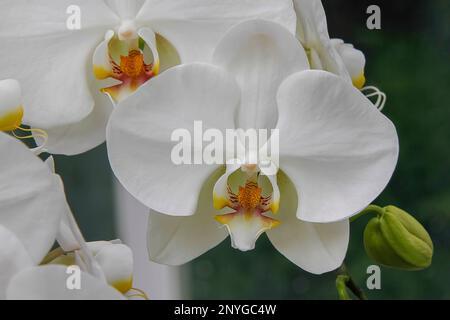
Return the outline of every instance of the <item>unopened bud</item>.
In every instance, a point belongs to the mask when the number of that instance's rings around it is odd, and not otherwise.
[[[403,210],[394,206],[388,206],[384,208],[378,208],[378,216],[370,220],[364,231],[364,243],[367,254],[379,264],[389,267],[407,270],[420,270],[426,268],[431,264],[433,252],[433,243],[428,233],[422,225],[414,218],[409,214]]]

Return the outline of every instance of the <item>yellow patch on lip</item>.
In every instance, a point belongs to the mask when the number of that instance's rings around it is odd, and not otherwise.
[[[17,106],[19,107],[14,108],[0,116],[0,131],[12,131],[18,128],[22,122],[23,115],[24,111],[22,106]]]
[[[276,214],[279,210],[279,205],[280,205],[279,201],[275,201],[277,202],[272,202],[270,206],[270,211],[271,209],[272,213]]]
[[[363,71],[360,75],[352,79],[353,84],[356,88],[361,89],[364,87],[366,80],[364,73]]]
[[[154,75],[158,75],[160,70],[160,64],[159,59],[157,62],[156,60],[153,64],[153,66],[152,70]]]
[[[100,66],[94,65],[93,69],[94,75],[97,78],[95,79],[103,80],[108,78],[111,77],[111,72]]]
[[[216,194],[213,194],[213,205],[216,210],[219,210],[224,208],[230,205],[228,199],[225,198]]]
[[[123,294],[124,294],[130,290],[131,289],[132,289],[133,278],[131,276],[130,278],[121,280],[118,280],[111,283],[111,287],[112,286],[116,289]]]

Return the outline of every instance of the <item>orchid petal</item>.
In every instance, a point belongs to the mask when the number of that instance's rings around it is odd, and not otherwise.
[[[253,250],[259,237],[265,232],[273,228],[275,228],[279,225],[279,221],[263,215],[247,215],[244,213],[235,212],[216,216],[216,220],[225,225],[230,235],[232,247],[243,252]]]
[[[262,175],[266,176],[271,184],[272,190],[270,206],[270,211],[271,209],[272,213],[277,213],[279,209],[280,203],[280,196],[281,198],[280,190],[278,184],[277,178],[277,174],[270,174],[268,173],[266,174],[264,169],[261,169],[261,171]]]
[[[203,184],[219,165],[191,165],[192,156],[187,163],[175,163],[173,158],[177,141],[181,136],[173,136],[182,131],[183,135],[182,140],[188,144],[183,153],[188,152],[195,158],[202,157],[198,142],[191,144],[191,138],[194,134],[195,121],[202,120],[203,127],[217,129],[223,134],[226,128],[234,128],[234,111],[238,105],[240,96],[239,89],[231,75],[216,67],[202,64],[178,66],[168,70],[149,83],[145,84],[132,96],[118,105],[111,117],[107,131],[108,152],[111,165],[115,174],[124,187],[135,197],[150,208],[163,213],[185,216],[193,214],[197,208],[198,194]],[[194,137],[195,140],[203,137]]]
[[[24,245],[35,263],[39,263],[51,247],[54,242],[62,213],[66,207],[66,201],[60,178],[52,173],[44,162],[38,158],[21,142],[5,134],[0,134],[0,149],[5,150],[0,158],[0,214],[0,223],[14,233]]]
[[[0,225],[0,293],[0,299],[4,300],[6,297],[6,289],[12,277],[18,272],[23,269],[33,266],[34,264],[32,259],[20,241],[14,234],[3,226]]]
[[[118,17],[123,20],[127,20],[129,19],[131,20],[135,18],[142,6],[146,0],[105,0],[105,3],[116,13]]]
[[[100,92],[101,83],[96,83],[91,79],[91,88],[93,88],[92,94],[94,98],[95,106],[93,110],[87,117],[76,123],[48,128],[44,128],[48,135],[48,139],[45,144],[46,151],[52,154],[75,155],[83,153],[96,147],[106,141],[106,127],[110,116],[113,110],[113,105],[110,98],[106,95]],[[93,78],[92,74],[89,78]],[[36,139],[39,145],[39,141]]]
[[[111,77],[113,73],[110,54],[109,53],[109,42],[113,39],[114,35],[114,31],[110,30],[106,32],[104,40],[98,45],[94,52],[93,57],[93,69],[96,79],[102,80]]]
[[[211,196],[214,184],[223,172],[223,169],[219,169],[210,176],[200,192],[198,208],[193,216],[187,217],[177,217],[165,215],[154,211],[150,211],[147,238],[148,236],[148,248],[150,260],[167,265],[181,265],[194,259],[213,248],[223,241],[228,235],[227,231],[218,224],[214,219],[214,214],[215,210],[212,205]]]
[[[376,109],[370,101],[358,90],[340,78],[330,73],[322,71],[304,71],[291,76],[281,86],[278,94],[279,120],[277,127],[280,131],[280,167],[293,182],[298,192],[299,204],[296,217],[305,221],[325,223],[343,220],[359,212],[369,204],[383,191],[390,179],[396,166],[399,149],[396,130],[392,122]]]
[[[115,244],[110,242],[106,242],[98,248],[95,252],[92,252],[94,257],[102,270],[108,283],[122,293],[125,293],[131,289],[133,280],[133,254],[130,248],[123,244]],[[92,243],[88,243],[88,248],[92,251]]]
[[[273,21],[281,24],[287,28],[294,34],[296,17],[291,0],[268,0],[263,3],[259,0],[174,0],[170,1],[160,0],[148,0],[143,6],[137,17],[138,22],[148,25],[157,33],[164,37],[176,48],[183,63],[202,61],[206,62],[210,60],[213,51],[222,36],[234,25],[243,21],[258,18]]]
[[[354,85],[359,89],[363,87],[365,83],[364,71],[366,62],[363,52],[357,49],[352,45],[345,42],[339,39],[332,39],[333,46],[334,46],[341,57]]]
[[[157,47],[156,36],[154,32],[151,29],[147,28],[141,28],[138,33],[139,35],[144,41],[150,49],[153,57],[152,68],[154,74],[156,75],[159,73],[160,67],[160,62],[159,55]]]
[[[24,270],[15,275],[11,280],[7,290],[7,299],[12,300],[123,300],[126,298],[112,287],[109,286],[104,282],[82,271],[80,273],[80,278],[81,282],[80,289],[68,287],[69,277],[74,276],[67,267],[58,265],[47,265],[45,266],[33,267]]]
[[[278,181],[282,198],[279,214],[277,216],[281,221],[279,226],[266,232],[268,237],[276,249],[288,259],[299,267],[311,273],[320,274],[331,271],[338,268],[342,263],[345,257],[349,241],[349,220],[334,223],[320,224],[304,222],[296,218],[297,202],[297,196],[295,187],[292,182],[288,179],[284,173],[280,173]]]
[[[12,131],[16,129],[21,123],[23,115],[22,99],[21,94],[21,87],[17,80],[10,79],[0,81],[0,131]]]
[[[261,20],[252,20],[240,24],[230,30],[220,42],[214,52],[213,57],[214,64],[222,67],[235,75],[236,79],[242,90],[242,98],[236,127],[246,129],[252,128],[261,129],[274,129],[277,120],[276,93],[281,82],[288,76],[298,71],[310,69],[305,52],[296,39],[289,31],[278,24]]]

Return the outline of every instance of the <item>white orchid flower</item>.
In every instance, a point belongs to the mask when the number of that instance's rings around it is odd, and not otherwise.
[[[364,71],[365,63],[365,59],[364,55],[361,51],[356,49],[350,44],[345,44],[341,39],[330,39],[328,31],[326,16],[321,0],[293,0],[298,19],[297,30],[297,36],[307,52],[312,69],[325,70],[337,74],[346,80],[351,81],[359,89],[363,88],[365,81]]]
[[[50,153],[71,155],[84,152],[104,142],[106,125],[113,107],[103,91],[118,102],[137,89],[140,85],[172,65],[194,61],[208,61],[217,42],[230,27],[239,22],[256,17],[278,22],[295,32],[295,14],[291,0],[268,0],[263,2],[259,0],[146,0],[5,0],[0,2],[0,78],[16,78],[23,84],[25,109],[24,123],[34,128],[44,129],[49,135],[46,148]],[[70,25],[73,12],[80,12],[80,30]]]
[[[265,231],[276,248],[290,260],[309,272],[322,273],[338,268],[345,255],[349,236],[348,218],[363,209],[381,193],[392,175],[398,157],[398,142],[395,127],[356,88],[329,72],[309,70],[306,54],[295,37],[280,25],[263,21],[249,21],[234,27],[218,44],[211,64],[190,64],[172,68],[119,105],[112,115],[107,132],[108,154],[114,173],[129,192],[150,208],[148,243],[151,260],[175,266],[191,260],[212,248],[226,238],[227,233],[215,220],[225,224],[231,236],[233,246],[245,251],[253,248],[257,238]],[[277,175],[265,174],[262,163],[240,163],[236,161],[224,168],[220,165],[178,165],[171,161],[173,131],[183,127],[193,135],[193,123],[202,119],[204,128],[213,128],[223,133],[227,128],[279,129],[279,159],[266,159],[280,169]],[[239,167],[248,179],[244,184],[233,181]],[[231,214],[215,216],[231,210],[216,211],[225,205],[235,211]],[[223,164],[233,159],[224,157]],[[227,150],[220,150],[224,156]]]

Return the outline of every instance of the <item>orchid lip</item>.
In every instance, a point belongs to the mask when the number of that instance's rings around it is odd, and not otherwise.
[[[271,209],[271,196],[265,197],[262,196],[262,190],[256,182],[249,178],[244,187],[239,187],[239,191],[236,195],[232,192],[230,187],[228,187],[228,198],[225,205],[235,211],[231,213],[216,216],[215,219],[226,227],[230,235],[233,248],[243,251],[248,251],[255,248],[255,244],[260,235],[269,230],[279,225],[280,221],[273,219],[263,214]]]

